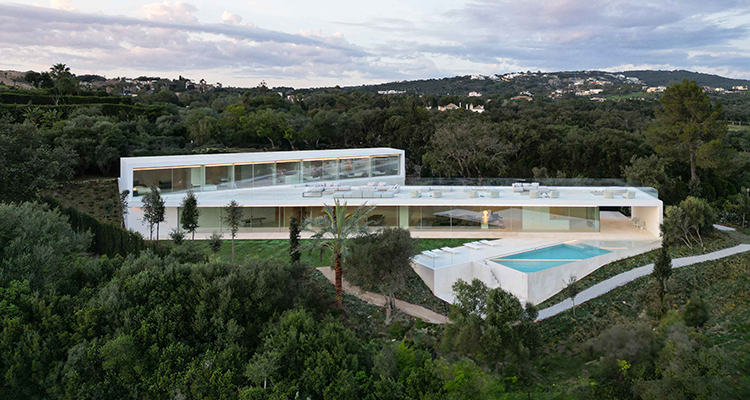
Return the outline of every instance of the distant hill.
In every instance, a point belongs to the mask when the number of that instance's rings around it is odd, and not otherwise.
[[[394,91],[398,93],[441,96],[446,95],[465,96],[470,92],[480,92],[483,96],[500,95],[516,95],[520,92],[527,91],[535,94],[548,94],[552,91],[567,86],[576,79],[592,79],[612,82],[615,87],[634,84],[623,77],[638,78],[639,84],[647,86],[666,86],[679,82],[684,78],[696,81],[700,86],[720,87],[728,90],[737,85],[750,86],[750,80],[726,78],[721,76],[681,70],[670,71],[636,70],[620,72],[591,71],[529,72],[524,73],[483,76],[460,76],[432,79],[392,82],[380,84],[343,87],[342,91],[383,92]]]
[[[635,77],[651,86],[668,86],[672,84],[680,82],[685,78],[696,81],[700,86],[720,87],[728,90],[735,86],[745,86],[750,85],[750,80],[736,79],[728,78],[716,75],[702,73],[683,70],[664,71],[660,70],[633,70],[622,72],[623,75]]]

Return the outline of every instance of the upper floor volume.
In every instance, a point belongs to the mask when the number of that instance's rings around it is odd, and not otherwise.
[[[237,153],[121,158],[120,186],[130,190],[134,199],[156,188],[163,194],[178,194],[192,190],[199,192],[254,188],[342,181],[378,180],[403,185],[405,178],[404,150],[389,148],[357,149]]]

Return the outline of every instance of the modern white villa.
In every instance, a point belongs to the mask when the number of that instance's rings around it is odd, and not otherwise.
[[[470,280],[476,276],[492,287],[501,286],[523,299],[537,303],[562,289],[562,280],[574,273],[579,279],[607,262],[650,250],[660,245],[659,226],[662,221],[663,205],[653,189],[621,186],[544,186],[537,183],[517,182],[507,186],[406,186],[404,150],[390,148],[240,153],[121,158],[120,190],[131,190],[126,227],[148,236],[148,227],[142,220],[142,195],[157,189],[165,200],[166,218],[160,230],[164,239],[172,228],[179,226],[179,207],[188,189],[195,192],[201,212],[196,238],[203,238],[215,231],[227,232],[222,222],[223,208],[233,199],[243,207],[244,219],[238,237],[244,239],[288,238],[289,217],[296,216],[301,220],[319,215],[324,205],[332,205],[335,198],[351,207],[367,204],[376,208],[368,216],[372,227],[397,226],[409,229],[416,238],[467,238],[467,245],[457,248],[434,249],[414,258],[415,269],[437,296],[452,301],[450,285],[458,279]],[[619,209],[630,210],[626,217]]]

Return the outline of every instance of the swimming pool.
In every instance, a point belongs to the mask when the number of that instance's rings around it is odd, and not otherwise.
[[[575,244],[561,244],[496,258],[489,260],[494,262],[525,273],[535,272],[582,260],[610,253],[610,251],[582,243]]]

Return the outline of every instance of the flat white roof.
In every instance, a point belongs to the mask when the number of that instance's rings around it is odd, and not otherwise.
[[[314,150],[292,151],[258,152],[232,153],[206,154],[136,157],[121,157],[121,172],[134,168],[162,167],[177,166],[220,164],[249,163],[291,160],[336,158],[359,157],[386,155],[403,155],[405,151],[392,148],[352,148],[350,149]]]
[[[521,193],[515,192],[508,186],[483,187],[469,186],[443,186],[442,197],[438,198],[431,197],[430,191],[422,192],[424,188],[437,188],[424,186],[401,186],[393,198],[340,198],[339,202],[354,206],[365,204],[380,206],[470,206],[581,207],[628,207],[637,206],[648,207],[661,206],[662,202],[647,192],[633,187],[545,187],[559,192],[559,198],[530,198],[528,191]],[[200,207],[223,207],[233,199],[242,206],[263,207],[316,207],[334,204],[334,199],[331,194],[325,194],[321,197],[302,197],[303,192],[310,186],[299,185],[297,186],[274,186],[265,188],[239,189],[218,191],[196,192]],[[181,203],[184,193],[164,193],[166,207],[177,207]],[[635,198],[627,199],[620,195],[616,195],[611,198],[604,198],[603,191],[606,189],[635,192]],[[465,189],[477,189],[477,198],[470,198]],[[138,208],[141,204],[140,198],[134,198],[129,205]],[[353,190],[372,190],[365,185],[351,186]],[[413,190],[420,191],[421,197],[412,199],[411,194]],[[499,198],[490,197],[490,190],[499,191]],[[339,182],[343,186],[347,183]]]

